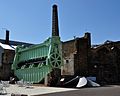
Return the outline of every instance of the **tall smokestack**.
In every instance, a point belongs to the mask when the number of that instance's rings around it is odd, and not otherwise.
[[[9,30],[6,30],[6,35],[5,44],[8,44],[9,46]]]
[[[58,22],[58,18],[57,5],[53,5],[53,9],[52,13],[53,11],[52,16],[52,36],[59,36],[59,31]]]

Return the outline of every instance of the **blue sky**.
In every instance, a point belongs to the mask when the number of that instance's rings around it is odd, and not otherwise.
[[[5,38],[5,28],[9,30],[10,30],[10,38],[11,40],[27,42],[32,43],[40,43],[47,39],[47,38],[51,36],[52,26],[52,5],[57,3],[58,7],[59,23],[59,28],[61,39],[62,41],[66,41],[72,39],[73,39],[74,36],[78,37],[82,37],[86,31],[90,32],[91,34],[92,44],[99,44],[103,43],[107,40],[116,41],[120,41],[120,0],[0,0],[0,38],[3,39]]]

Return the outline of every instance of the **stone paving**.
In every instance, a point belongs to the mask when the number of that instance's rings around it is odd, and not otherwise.
[[[38,96],[120,96],[120,86],[115,86],[111,85],[113,86],[102,87],[88,88],[81,88],[78,90],[71,91],[61,92],[47,94],[39,95],[35,95]]]
[[[6,87],[7,93],[7,94],[3,96],[11,96],[12,93],[17,94],[27,94],[29,96],[37,95],[44,94],[52,93],[59,92],[70,91],[77,90],[79,89],[68,88],[64,88],[52,87],[38,86],[30,86],[27,88],[26,86],[22,87],[20,87],[17,85],[11,85],[8,87]]]
[[[28,96],[120,96],[120,87],[119,85],[115,85],[103,87],[86,88],[74,89],[76,88],[63,88],[53,87],[37,86],[29,86],[27,89],[26,86],[22,87],[20,87],[17,85],[11,85],[8,87],[6,87],[7,93],[6,95],[0,95],[1,96],[11,96],[12,93],[17,94],[18,94],[20,95],[12,95],[15,96],[21,96],[20,94],[26,94]],[[24,96],[26,95],[22,95]]]

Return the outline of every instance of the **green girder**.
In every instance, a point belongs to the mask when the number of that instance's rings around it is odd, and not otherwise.
[[[14,74],[20,79],[24,79],[22,80],[32,82],[35,83],[39,83],[44,77],[45,79],[45,76],[51,72],[53,68],[58,68],[60,69],[63,63],[62,57],[62,53],[60,37],[56,36],[54,36],[52,37],[47,39],[44,43],[40,44],[33,45],[29,47],[19,46],[16,48],[16,52],[13,64],[12,65],[12,70],[14,70]]]

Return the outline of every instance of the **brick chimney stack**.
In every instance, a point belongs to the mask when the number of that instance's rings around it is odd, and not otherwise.
[[[52,16],[52,36],[59,36],[59,31],[58,22],[58,18],[57,5],[53,5],[53,9],[52,13],[53,11]]]
[[[87,32],[86,31],[84,38],[88,39],[88,46],[91,47],[91,34]]]
[[[6,30],[6,35],[5,44],[9,45],[9,30]]]

